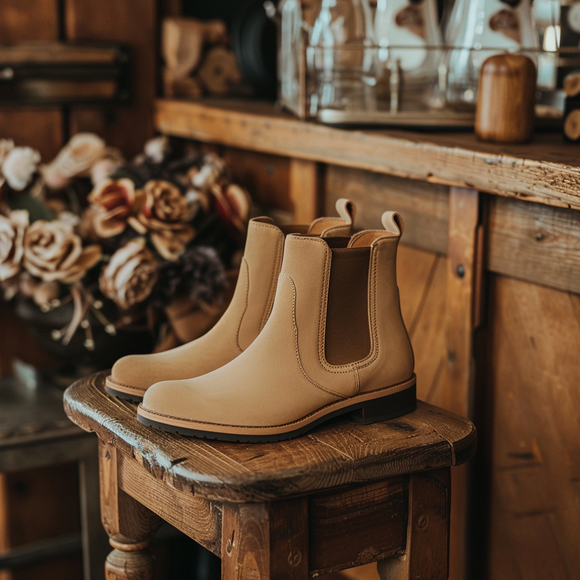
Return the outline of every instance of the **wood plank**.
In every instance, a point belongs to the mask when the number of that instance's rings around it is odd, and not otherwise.
[[[489,577],[506,580],[513,569],[520,579],[548,577],[560,580],[575,578],[580,567],[580,553],[577,548],[580,535],[580,446],[580,418],[577,411],[580,407],[578,348],[580,341],[580,296],[500,276],[492,276],[490,285],[489,324],[494,337],[486,365],[489,370],[488,386],[492,402],[493,430],[491,436],[494,446],[490,449],[491,503]]]
[[[466,188],[558,206],[580,208],[580,168],[576,150],[572,144],[563,144],[559,134],[538,134],[532,144],[498,146],[479,142],[471,133],[423,133],[398,130],[346,130],[298,120],[266,103],[253,102],[205,100],[201,102],[157,100],[154,125],[163,133],[291,157],[370,170],[412,179]]]
[[[283,157],[238,149],[228,147],[219,152],[227,162],[233,181],[246,187],[249,192],[253,202],[257,204],[290,211],[294,208],[289,192],[289,171],[290,161]]]
[[[426,578],[433,580],[447,580],[449,572],[448,565],[448,551],[449,509],[450,505],[449,468],[411,476],[409,487],[409,512],[405,556],[386,559],[379,562],[377,567],[381,580],[406,580]]]
[[[293,206],[295,223],[309,223],[319,216],[318,201],[318,164],[314,162],[300,159],[291,159],[289,170],[289,194]],[[335,215],[334,210],[329,215]]]
[[[70,115],[70,129],[73,134],[80,131],[92,131],[98,133],[110,145],[120,148],[124,155],[132,156],[141,151],[145,141],[153,135],[152,103],[157,91],[157,68],[158,64],[157,43],[158,36],[157,23],[157,2],[153,0],[100,0],[96,2],[89,0],[64,0],[66,37],[70,40],[95,40],[117,42],[128,44],[131,50],[132,98],[128,106],[101,108],[80,107],[72,109]]]
[[[59,0],[2,0],[0,8],[0,37],[2,44],[8,44],[31,41],[50,41],[59,39]]]
[[[452,188],[450,192],[448,265],[447,270],[445,320],[447,351],[445,371],[444,408],[451,410],[464,416],[472,416],[473,394],[475,367],[473,352],[474,310],[474,299],[477,294],[475,284],[478,279],[476,268],[479,219],[479,192],[470,189]],[[454,580],[466,579],[467,567],[467,514],[469,498],[469,484],[467,471],[465,466],[453,472],[452,477],[453,494],[451,505],[452,519],[451,534],[450,577]]]
[[[82,428],[96,432],[103,441],[114,439],[116,447],[126,455],[132,455],[155,477],[178,489],[192,491],[199,496],[220,501],[260,501],[276,499],[347,484],[383,479],[428,468],[443,467],[465,460],[474,450],[476,433],[473,425],[464,419],[419,402],[418,411],[392,421],[365,425],[346,419],[318,428],[306,436],[285,442],[255,445],[242,445],[189,438],[148,428],[136,420],[135,406],[109,396],[103,388],[105,373],[97,373],[74,384],[65,392],[65,409],[69,417]]]
[[[571,209],[549,207],[537,204],[527,204],[515,200],[500,198],[490,199],[487,268],[494,272],[564,290],[580,293],[580,212]]]
[[[195,496],[190,492],[173,489],[160,480],[155,478],[132,458],[121,455],[119,459],[119,487],[130,496],[194,540],[218,556],[221,556],[221,506],[217,504]]]
[[[222,537],[222,578],[241,580],[252,578],[271,579],[304,580],[308,578],[308,515],[306,497],[269,503],[245,504],[224,504],[223,532]]]
[[[310,540],[310,562],[309,566],[312,576],[361,565],[393,555],[404,548],[406,541],[408,507],[407,502],[408,478],[394,478],[381,482],[313,496],[309,500]]]
[[[381,227],[381,216],[384,211],[391,210],[400,212],[405,222],[405,229],[402,239],[402,244],[441,254],[447,254],[449,199],[448,187],[440,185],[412,181],[394,176],[356,169],[331,165],[326,170],[324,201],[323,205],[326,212],[332,211],[336,200],[341,197],[347,197],[357,205],[357,217],[355,225],[357,229],[372,229]]]

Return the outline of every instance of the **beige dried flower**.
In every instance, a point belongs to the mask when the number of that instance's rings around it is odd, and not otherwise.
[[[21,270],[21,262],[23,254],[23,242],[25,231],[29,222],[29,216],[27,211],[22,210],[11,211],[8,216],[0,215],[0,281],[4,281],[16,275]]]
[[[83,248],[81,238],[75,233],[71,224],[58,220],[50,221],[38,220],[28,227],[24,236],[24,247],[23,264],[28,272],[46,282],[57,281],[65,283],[71,283],[79,280],[85,275],[86,271],[92,267],[100,260],[102,253],[100,246],[92,245]]]
[[[202,167],[197,171],[191,171],[189,177],[194,188],[203,192],[207,191],[214,185],[220,182],[225,175],[227,170],[227,166],[225,160],[221,158],[218,155],[211,153],[204,155]]]
[[[108,179],[97,184],[91,193],[88,198],[90,202],[96,205],[99,209],[93,215],[93,223],[94,229],[98,236],[105,238],[111,237],[122,233],[125,229],[128,217],[131,215],[138,197],[133,181],[126,179],[112,180]]]
[[[157,280],[158,276],[155,259],[152,253],[146,246],[146,238],[141,237],[133,239],[115,252],[107,266],[102,271],[99,282],[100,288],[104,295],[112,300],[121,308],[126,309],[146,299],[150,294]]]
[[[146,141],[144,148],[144,152],[145,156],[155,163],[160,163],[164,160],[166,156],[169,151],[169,139],[165,136],[159,136]]]
[[[186,198],[178,188],[169,182],[161,180],[150,180],[144,187],[144,201],[136,218],[129,218],[130,225],[138,232],[142,234],[150,232],[152,242],[159,253],[163,258],[173,261],[183,252],[187,243],[192,240],[195,234],[195,230],[188,222],[191,218],[191,211]]]
[[[76,133],[61,150],[53,161],[42,168],[43,177],[47,186],[51,189],[60,189],[66,186],[74,176],[87,175],[92,166],[105,155],[105,142],[94,133]]]
[[[39,152],[29,147],[13,147],[7,154],[2,163],[2,173],[9,186],[16,191],[22,191],[30,182],[34,174],[41,159]]]
[[[0,139],[0,187],[5,183],[5,179],[2,172],[2,165],[4,160],[8,154],[14,147],[14,142],[9,139]]]

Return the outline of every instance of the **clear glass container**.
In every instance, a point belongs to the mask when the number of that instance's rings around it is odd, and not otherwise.
[[[539,46],[539,39],[531,8],[531,0],[457,0],[447,30],[446,42],[450,46],[443,63],[446,74],[446,99],[448,104],[461,108],[473,108],[476,103],[479,72],[483,63],[489,56],[508,51],[520,51],[528,54],[537,63],[536,57]]]
[[[308,52],[307,66],[315,78],[316,92],[310,97],[310,113],[314,113],[319,108],[325,108],[345,110],[373,110],[376,106],[374,87],[376,83],[376,53],[373,49],[374,42],[370,7],[367,0],[323,0],[318,14],[310,32],[309,46],[321,49]]]

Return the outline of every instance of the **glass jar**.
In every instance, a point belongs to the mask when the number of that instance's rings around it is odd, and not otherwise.
[[[313,73],[317,89],[311,99],[311,113],[320,108],[347,110],[373,110],[376,106],[374,87],[376,83],[376,66],[373,46],[374,42],[370,8],[368,0],[323,0],[310,34],[310,45],[307,60],[309,70]]]

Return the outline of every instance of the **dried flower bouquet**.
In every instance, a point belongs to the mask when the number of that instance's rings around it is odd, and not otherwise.
[[[213,153],[203,155],[188,149],[179,156],[173,153],[165,136],[147,141],[143,153],[126,163],[118,150],[109,147],[96,134],[80,133],[73,137],[50,163],[42,165],[39,153],[28,147],[18,147],[9,139],[0,139],[0,284],[5,300],[18,296],[33,302],[44,314],[71,302],[70,315],[63,327],[52,330],[52,339],[67,345],[79,328],[84,330],[83,343],[87,350],[95,349],[93,326],[99,323],[109,335],[145,316],[157,331],[161,324],[172,321],[172,311],[184,312],[184,299],[191,308],[201,305],[211,312],[226,288],[226,269],[232,265],[243,241],[250,207],[247,191],[232,182],[225,161]],[[190,339],[180,333],[179,340]]]

